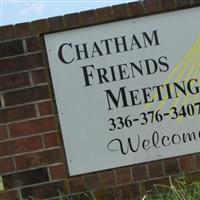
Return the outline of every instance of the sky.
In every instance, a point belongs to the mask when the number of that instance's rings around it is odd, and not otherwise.
[[[69,13],[78,12],[86,10],[92,9],[124,3],[136,1],[137,0],[0,0],[0,26],[4,25],[21,23],[22,22],[28,22],[33,21],[39,19],[51,17],[56,16],[64,15]]]

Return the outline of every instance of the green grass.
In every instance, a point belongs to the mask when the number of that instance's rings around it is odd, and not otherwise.
[[[60,191],[58,191],[59,195],[59,200],[96,200],[96,198],[92,192],[86,191],[78,195],[67,195],[65,194]]]
[[[154,185],[154,187],[153,191],[150,191],[146,193],[142,198],[141,196],[141,200],[200,200],[200,182],[195,181],[197,182],[188,183],[184,177],[178,177],[180,178],[176,178],[173,182],[170,177],[169,180],[170,185]],[[88,189],[80,194],[74,195],[76,194],[64,194],[63,192],[59,191],[58,192],[59,196],[59,200],[117,200],[114,196],[114,192],[113,194],[109,192],[102,192],[100,199],[96,197],[92,191],[91,193]],[[32,197],[28,199],[35,200],[39,200]]]
[[[182,177],[181,178],[177,178],[172,184],[172,181],[170,177],[170,184],[169,186],[163,185],[154,185],[154,195],[148,195],[148,193],[141,199],[144,200],[200,200],[200,182],[187,183],[186,178]]]

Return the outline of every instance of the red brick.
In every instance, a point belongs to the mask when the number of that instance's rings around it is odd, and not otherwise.
[[[26,56],[22,56],[6,59],[0,60],[0,75],[14,72],[19,71],[31,69],[39,67],[43,67],[44,64],[43,63],[42,55],[41,53],[37,53],[37,54],[28,55]]]
[[[96,19],[97,23],[99,23],[108,22],[112,20],[111,7],[104,7],[106,8],[102,8],[95,10],[96,15]]]
[[[145,11],[143,6],[142,6],[141,2],[131,2],[133,3],[129,3],[127,4],[128,10],[128,15],[131,17],[136,17],[140,16],[145,15]]]
[[[42,116],[47,115],[49,115],[53,113],[52,108],[52,106],[51,101],[46,101],[48,102],[43,102],[38,104],[39,108],[40,115]]]
[[[43,83],[47,82],[46,78],[46,74],[44,69],[39,69],[41,70],[35,70],[31,72],[34,85],[35,84]]]
[[[13,41],[5,42],[0,43],[0,58],[11,56],[22,54],[24,53],[23,47],[22,40],[15,40]]]
[[[179,8],[185,8],[190,7],[191,3],[191,1],[189,0],[176,0],[177,6]]]
[[[147,14],[151,14],[160,12],[162,10],[160,4],[160,0],[144,0],[143,3],[145,9],[145,13]]]
[[[168,159],[163,162],[164,163],[164,167],[165,175],[171,175],[179,173],[179,169],[177,160],[172,158],[170,159]]]
[[[29,23],[18,23],[20,24],[16,24],[15,26],[17,37],[23,37],[32,35],[31,24]]]
[[[112,171],[106,171],[101,173],[100,175],[100,179],[101,187],[108,187],[113,186],[117,183],[115,183],[115,177],[113,169]]]
[[[144,180],[147,179],[147,175],[146,166],[143,164],[139,164],[141,165],[136,165],[132,167],[133,180],[134,179],[136,181]]]
[[[186,182],[187,180],[188,184],[193,184],[194,182],[198,182],[199,184],[200,176],[200,172],[198,171],[199,172],[195,172],[188,174],[187,175]]]
[[[5,90],[16,88],[25,87],[25,86],[29,86],[30,84],[28,73],[20,73],[16,74],[8,76],[0,77],[0,91]]]
[[[8,141],[4,142],[1,142],[0,145],[1,147],[0,156],[6,156],[11,155],[14,151],[14,146],[12,141]]]
[[[86,188],[90,189],[91,190],[100,188],[100,183],[99,178],[97,174],[92,174],[84,176],[84,181]]]
[[[5,126],[0,126],[0,141],[3,140],[7,139],[8,138],[7,127]],[[0,119],[1,119],[1,118],[0,117]]]
[[[53,179],[59,179],[67,177],[66,176],[66,168],[64,164],[60,165],[58,165],[50,167],[51,177]]]
[[[193,155],[188,155],[190,156],[187,156],[180,158],[179,162],[180,166],[180,170],[183,172],[187,172],[191,171],[195,169],[195,164],[194,160]]]
[[[37,86],[39,87],[34,87],[26,89],[10,92],[5,93],[4,95],[5,105],[7,106],[16,105],[24,103],[26,103],[39,100],[48,99],[49,97],[49,93],[48,86]]]
[[[56,149],[52,150],[44,151],[41,152],[29,154],[24,155],[15,157],[17,169],[19,170],[31,168],[35,167],[42,166],[49,164],[54,164],[65,161],[64,160],[64,155],[61,149]]]
[[[16,140],[14,141],[14,145],[15,149],[13,153],[19,153],[33,151],[42,149],[42,143],[41,136],[37,136],[35,137],[25,138]]]
[[[46,19],[41,19],[43,20],[38,20],[34,21],[30,24],[32,24],[33,33],[37,34],[41,34],[46,33],[49,31],[49,27],[48,22]]]
[[[126,184],[131,183],[132,180],[131,175],[130,168],[121,168],[120,170],[119,168],[116,172],[117,176],[117,183],[120,184]]]
[[[197,154],[195,157],[196,165],[197,169],[200,169],[200,154]]]
[[[31,118],[35,117],[36,115],[35,107],[32,105],[28,105],[26,106],[22,106],[14,108],[6,109],[1,109],[0,112],[0,123],[4,123],[13,121],[20,120],[24,119]]]
[[[99,200],[104,199],[103,197],[105,196],[105,199],[114,200],[125,200],[123,199],[122,198],[122,187],[116,187],[114,188],[110,188],[105,190],[105,193],[102,198],[99,198],[101,199]]]
[[[17,191],[4,191],[6,192],[1,192],[0,195],[0,199],[3,200],[20,200],[20,197]]]
[[[163,11],[165,11],[172,10],[176,8],[175,1],[173,0],[163,0],[165,1],[161,1],[161,6]]]
[[[80,26],[81,25],[80,22],[80,17],[79,13],[72,13],[74,14],[69,14],[64,16],[64,20],[67,27],[67,28],[71,29],[69,28],[75,28]]]
[[[94,191],[94,194],[97,200],[121,200],[123,199],[119,199],[116,195],[115,197],[116,191],[117,189],[120,190],[118,189],[120,188],[113,189],[115,188],[108,188],[110,189],[100,190]]]
[[[11,141],[2,142],[0,143],[1,147],[0,156],[4,156],[11,155],[19,153],[32,151],[41,149],[42,147],[42,141],[40,136],[36,136],[38,137],[25,138]]]
[[[31,170],[22,172],[12,173],[14,174],[5,175],[3,176],[3,180],[5,188],[9,189],[18,187],[25,186],[33,184],[40,183],[44,182],[49,181],[48,172],[47,173],[47,168],[41,168],[39,169]]]
[[[0,27],[0,40],[11,39],[15,38],[16,37],[15,32],[14,26],[12,25],[7,25],[9,26],[4,26]]]
[[[75,178],[69,179],[69,183],[70,191],[71,193],[80,192],[84,190],[85,188],[84,181],[83,183],[83,178],[81,177],[77,177]]]
[[[87,10],[89,11],[84,11],[80,13],[80,18],[82,26],[83,25],[92,25],[96,23],[96,19],[94,10]]]
[[[30,52],[38,51],[42,49],[41,42],[39,37],[34,37],[26,39],[27,51]]]
[[[49,118],[45,118],[28,121],[16,123],[9,125],[10,133],[11,133],[11,137],[17,137],[31,135],[41,133],[47,131],[55,130],[56,128],[55,119],[52,117],[47,117]]]
[[[64,29],[64,21],[63,17],[59,16],[56,17],[48,18],[49,25],[50,27],[50,31],[59,31]]]
[[[196,5],[194,6],[199,5],[200,5],[200,0],[193,0],[193,5]]]
[[[128,185],[126,186],[120,187],[121,193],[120,191],[120,196],[122,200],[129,199],[138,200],[142,198],[139,198],[140,193],[139,184],[130,184],[132,185]]]
[[[14,171],[14,166],[12,158],[4,158],[6,159],[1,159],[0,162],[0,171],[1,173],[5,173],[9,172]]]
[[[36,198],[43,199],[50,199],[50,198],[58,196],[58,191],[66,192],[67,193],[65,186],[65,182],[61,181],[61,182],[48,183],[41,185],[37,186],[33,186],[25,188],[21,189],[22,197],[27,199],[28,198],[31,196]]]
[[[150,178],[160,177],[164,175],[162,165],[163,164],[159,161],[155,161],[157,162],[152,162],[148,164],[148,166]]]
[[[125,19],[128,18],[128,12],[127,5],[125,4],[120,4],[122,5],[117,5],[112,7],[112,12],[113,10],[112,14],[112,18],[115,20]]]
[[[44,143],[46,148],[55,147],[60,145],[58,133],[57,132],[53,132],[53,133],[46,134],[43,136],[44,140]]]
[[[151,191],[155,191],[155,185],[163,185],[168,186],[170,185],[169,180],[169,178],[164,178],[155,180],[150,181],[146,181],[144,184],[144,188],[146,192],[150,193]]]

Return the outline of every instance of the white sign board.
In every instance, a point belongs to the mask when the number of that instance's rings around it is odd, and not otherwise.
[[[74,175],[112,168],[193,153],[200,151],[200,70],[200,7],[128,20],[44,35],[45,39],[54,89],[67,158],[70,175]]]

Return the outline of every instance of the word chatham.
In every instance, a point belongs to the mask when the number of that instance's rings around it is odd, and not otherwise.
[[[116,37],[103,39],[101,40],[88,43],[75,44],[71,42],[67,42],[60,45],[58,49],[58,56],[61,62],[67,65],[83,60],[91,60],[94,58],[109,56],[116,54],[122,54],[128,52],[134,53],[136,51],[145,51],[145,49],[154,48],[158,48],[162,43],[159,37],[159,30],[154,30],[149,32],[143,32],[137,35],[136,34],[124,35]],[[186,96],[189,95],[195,95],[199,93],[200,89],[198,84],[198,80],[194,78],[194,79],[185,80],[158,85],[154,85],[141,88],[129,88],[125,85],[120,86],[117,90],[113,91],[109,87],[104,90],[107,111],[110,111],[114,109],[134,106],[168,100],[178,98],[182,95]],[[110,83],[118,82],[124,80],[140,78],[145,79],[145,77],[149,76],[158,75],[161,73],[165,73],[169,71],[170,67],[168,63],[168,57],[164,55],[160,55],[155,58],[149,57],[139,60],[135,60],[125,63],[119,63],[108,66],[96,66],[93,64],[82,66],[80,68],[84,80],[83,87],[91,87],[104,84],[108,87]]]

